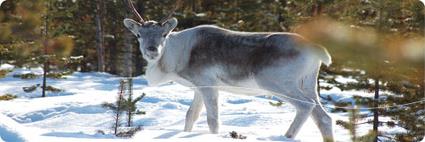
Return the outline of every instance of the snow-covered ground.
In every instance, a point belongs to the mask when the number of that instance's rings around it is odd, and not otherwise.
[[[127,139],[114,137],[110,129],[112,124],[112,112],[99,106],[105,102],[113,102],[117,95],[120,77],[102,73],[83,73],[77,72],[63,79],[48,79],[48,84],[66,91],[54,94],[49,93],[46,98],[40,98],[40,90],[30,93],[25,93],[21,88],[41,83],[41,78],[26,80],[11,77],[15,74],[30,72],[41,73],[41,69],[15,69],[4,78],[0,79],[0,95],[10,93],[20,97],[10,101],[0,101],[0,141],[33,141],[37,142],[56,141],[111,141],[115,142],[124,141],[169,141],[173,142],[182,141],[242,141],[229,138],[229,132],[235,131],[247,137],[247,141],[289,141],[316,142],[322,140],[319,130],[310,118],[293,141],[282,136],[288,128],[295,114],[294,108],[286,103],[279,107],[272,106],[268,103],[272,100],[265,97],[253,97],[221,92],[220,100],[221,107],[220,113],[221,125],[219,134],[209,134],[204,111],[194,127],[193,132],[183,132],[185,114],[192,100],[193,91],[189,88],[172,83],[158,87],[146,87],[146,81],[141,77],[134,78],[134,92],[136,96],[146,93],[147,95],[142,101],[137,103],[139,109],[146,111],[146,115],[137,115],[134,120],[134,125],[143,125],[143,130],[139,132],[132,138]],[[348,131],[339,126],[334,126],[335,137],[337,141],[349,141],[350,137]],[[351,92],[351,94],[333,89],[329,91],[320,91],[325,95],[339,96],[346,95],[351,95],[365,92]],[[343,113],[330,115],[336,120],[347,120],[347,115]],[[359,128],[362,132],[372,127]],[[95,133],[99,130],[105,131],[106,134]]]

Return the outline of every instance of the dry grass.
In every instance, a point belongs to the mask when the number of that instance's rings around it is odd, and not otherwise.
[[[17,96],[15,95],[10,94],[6,93],[8,94],[2,95],[0,97],[0,102],[1,100],[6,101],[11,100],[17,98]]]

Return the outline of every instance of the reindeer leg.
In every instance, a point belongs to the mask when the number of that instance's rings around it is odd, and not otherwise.
[[[185,122],[185,126],[184,131],[188,132],[192,131],[193,126],[195,121],[198,119],[203,106],[203,102],[202,97],[199,91],[195,90],[194,98],[190,107],[187,112]]]
[[[303,87],[303,91],[313,99],[318,105],[315,106],[312,112],[312,117],[315,123],[318,127],[320,131],[325,142],[332,142],[334,141],[333,134],[333,123],[332,119],[329,114],[325,111],[320,102],[317,91],[317,72],[309,76],[305,79],[305,84]]]
[[[333,132],[332,128],[333,124],[332,119],[329,115],[323,108],[321,105],[317,105],[313,110],[312,115],[312,117],[316,125],[318,126],[321,133],[325,142],[332,142],[334,141],[333,136]]]
[[[294,138],[297,134],[311,113],[316,104],[315,103],[312,99],[310,99],[304,95],[297,83],[292,80],[287,81],[281,80],[283,81],[273,81],[273,79],[267,78],[268,76],[266,78],[258,77],[257,78],[257,82],[260,87],[272,92],[272,93],[280,98],[281,98],[293,105],[296,109],[296,115],[293,122],[291,124],[285,135],[288,138]]]
[[[322,134],[323,140],[323,141],[328,142],[332,142],[334,141],[333,134],[333,129],[332,131],[333,123],[332,118],[325,110],[320,103],[318,95],[316,91],[316,87],[312,88],[305,88],[304,90],[310,94],[312,94],[314,95],[314,99],[317,104],[314,108],[311,116],[312,116],[313,119],[315,124],[319,127],[320,133]],[[314,83],[315,84],[316,84],[315,80]]]
[[[206,108],[207,114],[207,122],[211,133],[217,134],[219,130],[219,117],[218,98],[218,91],[217,89],[209,88],[200,88],[199,90],[202,95],[203,100]]]
[[[293,122],[291,123],[290,127],[287,131],[285,135],[288,138],[294,138],[298,133],[302,126],[310,115],[314,107],[314,104],[306,103],[302,103],[293,101],[292,103],[290,100],[290,102],[296,109],[296,115]],[[303,99],[299,99],[299,100],[303,100],[304,101]],[[306,98],[305,100],[307,100]]]

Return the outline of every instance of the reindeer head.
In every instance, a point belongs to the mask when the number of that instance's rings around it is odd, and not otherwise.
[[[177,25],[177,20],[176,18],[172,18],[170,19],[169,19],[163,23],[159,23],[155,21],[148,21],[143,23],[139,23],[131,19],[125,19],[124,22],[125,26],[137,37],[139,44],[140,51],[141,51],[144,58],[149,61],[152,60],[156,60],[159,56],[163,48],[163,44],[167,36]]]
[[[144,58],[148,61],[154,61],[158,59],[161,55],[164,46],[164,42],[169,33],[176,27],[178,22],[176,18],[171,18],[172,15],[177,8],[177,5],[170,14],[165,18],[159,22],[153,21],[144,21],[143,19],[134,7],[132,3],[128,0],[130,8],[132,9],[134,14],[140,19],[140,22],[137,22],[131,19],[126,18],[124,21],[124,25],[137,37],[139,44],[140,51],[141,51]]]

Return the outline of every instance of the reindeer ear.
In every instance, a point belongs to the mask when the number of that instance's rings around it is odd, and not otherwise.
[[[177,19],[173,17],[173,18],[168,19],[168,20],[161,24],[166,28],[166,32],[170,32],[176,27],[178,23]]]
[[[126,26],[128,30],[129,29],[132,33],[136,35],[138,32],[138,26],[139,28],[141,24],[131,19],[127,18],[126,19],[125,18],[123,22],[125,26],[125,28]]]

